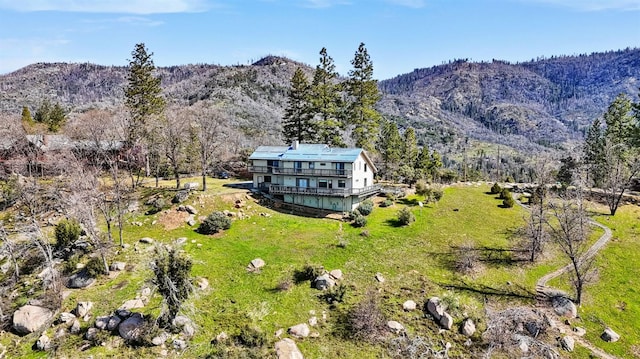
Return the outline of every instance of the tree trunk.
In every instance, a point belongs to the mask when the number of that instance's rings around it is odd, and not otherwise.
[[[203,192],[207,190],[206,177],[206,173],[204,170],[202,173],[202,190]]]

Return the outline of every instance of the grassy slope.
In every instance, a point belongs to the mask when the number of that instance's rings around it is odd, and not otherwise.
[[[537,278],[560,263],[552,257],[534,266],[511,261],[508,253],[489,250],[509,248],[511,231],[521,225],[524,212],[521,208],[499,209],[500,201],[485,193],[489,188],[450,187],[441,202],[424,208],[412,207],[418,221],[408,227],[395,227],[393,220],[402,203],[388,208],[376,208],[368,218],[368,236],[361,236],[362,230],[345,225],[340,231],[340,221],[306,218],[276,212],[250,202],[245,209],[252,218],[235,221],[231,229],[220,235],[202,236],[185,225],[168,232],[159,225],[151,224],[159,215],[137,217],[130,220],[144,222],[143,227],[131,226],[126,229],[127,242],[133,244],[141,237],[149,236],[167,243],[178,237],[189,238],[184,248],[194,259],[193,275],[208,278],[211,286],[207,291],[198,291],[185,308],[185,313],[196,321],[199,328],[186,356],[204,356],[211,351],[210,341],[222,330],[235,335],[244,324],[252,324],[267,333],[271,348],[275,330],[307,321],[313,309],[320,318],[322,311],[327,311],[328,321],[313,330],[320,333],[320,338],[303,340],[298,343],[305,356],[316,358],[351,357],[374,357],[385,353],[385,349],[344,339],[337,324],[351,305],[359,301],[372,289],[379,294],[386,317],[402,322],[410,333],[460,343],[465,340],[453,331],[439,334],[437,326],[418,312],[406,313],[401,310],[401,303],[411,298],[421,305],[428,296],[439,295],[459,305],[453,312],[456,322],[463,320],[463,313],[476,318],[482,318],[485,292],[502,294],[488,297],[491,306],[499,306],[509,301],[529,301],[518,296],[530,294]],[[77,300],[96,301],[95,315],[103,315],[116,308],[125,300],[133,298],[151,275],[147,267],[153,253],[138,245],[140,251],[126,250],[117,257],[135,265],[135,270],[124,272],[114,279],[103,279],[87,290],[73,292],[63,308],[69,311]],[[324,265],[327,269],[341,268],[345,274],[345,282],[349,287],[345,303],[333,308],[319,298],[320,292],[310,288],[308,281],[295,285],[287,293],[274,290],[278,284],[308,263]],[[451,245],[473,242],[478,247],[486,247],[483,256],[493,255],[483,270],[471,276],[463,276],[451,271]],[[124,348],[111,349],[107,346],[89,349],[85,355],[155,356],[160,349],[148,348],[135,350]],[[215,196],[199,195],[189,201],[205,214],[214,209],[232,209],[232,201],[224,201]],[[258,274],[249,274],[244,269],[252,258],[263,258],[268,265]],[[157,295],[143,312],[155,315],[159,312],[159,299]],[[222,186],[220,181],[213,180],[210,193],[233,192]],[[460,345],[455,345],[453,354],[469,356]],[[378,284],[373,277],[379,271],[387,280]],[[28,354],[29,348],[24,344],[16,355]],[[62,352],[73,353],[72,345],[64,345]],[[347,243],[344,248],[337,246],[340,240]],[[259,216],[259,212],[270,213],[271,217]]]

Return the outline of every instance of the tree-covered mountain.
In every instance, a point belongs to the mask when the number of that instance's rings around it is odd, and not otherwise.
[[[469,140],[501,144],[525,153],[555,150],[581,138],[591,121],[602,114],[618,93],[624,92],[636,99],[640,85],[640,48],[586,55],[543,58],[515,64],[499,61],[477,63],[459,59],[439,66],[420,69],[378,83],[383,95],[377,107],[385,117],[395,120],[401,129],[414,126],[420,143],[442,149],[445,156],[452,158]],[[157,68],[167,102],[183,107],[198,103],[222,108],[237,136],[238,143],[243,146],[281,143],[281,123],[285,108],[287,91],[296,68],[301,67],[310,79],[314,68],[285,58],[269,56],[251,65],[241,66],[224,66],[201,64]],[[23,106],[29,106],[32,112],[45,100],[61,103],[70,113],[71,122],[83,120],[83,116],[89,109],[103,109],[122,114],[127,67],[105,66],[91,64],[37,63],[0,77],[0,112],[2,121],[18,121]]]

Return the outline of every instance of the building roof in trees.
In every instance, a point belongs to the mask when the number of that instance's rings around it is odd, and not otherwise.
[[[290,146],[259,146],[248,159],[253,160],[268,160],[291,161],[319,161],[336,162],[353,163],[362,154],[365,159],[370,165],[375,172],[376,168],[366,153],[362,148],[334,148],[324,144],[294,144]]]

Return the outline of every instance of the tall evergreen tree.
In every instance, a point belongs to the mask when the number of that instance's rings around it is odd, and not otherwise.
[[[377,151],[381,154],[383,163],[383,176],[390,177],[394,176],[401,158],[402,139],[401,138],[396,123],[392,121],[387,120],[382,122],[382,127],[380,135],[378,139],[377,147]]]
[[[597,187],[601,187],[604,179],[604,165],[605,161],[604,154],[604,145],[605,147],[604,137],[601,120],[596,118],[588,130],[583,148],[584,156],[584,162],[587,167],[587,172],[592,183]]]
[[[161,116],[165,107],[165,101],[162,96],[161,81],[160,77],[154,76],[155,66],[152,59],[153,53],[149,53],[144,43],[138,43],[135,47],[131,54],[132,58],[129,62],[129,69],[127,77],[127,84],[124,90],[125,96],[125,104],[129,111],[131,117],[127,134],[127,141],[130,147],[137,144],[147,135],[147,128],[149,123],[154,117]]]
[[[418,152],[417,141],[415,131],[411,126],[405,130],[404,135],[404,139],[402,149],[402,157],[403,163],[414,168],[418,157]]]
[[[21,120],[23,123],[30,124],[33,122],[33,119],[30,111],[28,107],[27,106],[23,106],[23,107],[21,115]]]
[[[311,97],[311,112],[314,117],[314,123],[318,130],[318,134],[314,140],[334,146],[343,147],[345,144],[342,138],[342,131],[345,127],[341,114],[341,95],[339,91],[339,86],[336,82],[338,75],[335,69],[335,65],[332,58],[327,53],[326,48],[322,48],[320,52],[320,63],[316,68],[310,91]]]
[[[415,168],[417,172],[417,177],[421,179],[431,180],[430,173],[429,171],[431,167],[431,155],[429,151],[429,147],[425,144],[420,151],[416,159]]]
[[[48,100],[44,100],[40,106],[38,108],[34,116],[34,121],[40,123],[48,123],[51,110],[51,104]]]
[[[351,62],[353,69],[349,71],[349,78],[346,84],[346,93],[349,100],[346,111],[349,124],[353,126],[351,134],[357,146],[369,151],[373,150],[380,122],[382,117],[374,107],[379,100],[381,96],[378,89],[377,80],[373,80],[373,66],[364,43],[360,43],[353,60]]]
[[[306,76],[301,68],[297,68],[291,80],[291,86],[288,95],[288,101],[283,120],[283,136],[286,142],[289,143],[294,140],[301,142],[310,141],[314,141],[317,132],[314,125],[311,120],[310,97],[310,86]]]
[[[61,127],[65,124],[66,120],[66,113],[62,106],[58,103],[56,103],[51,110],[48,117],[47,123],[49,131],[54,132],[58,132]]]

